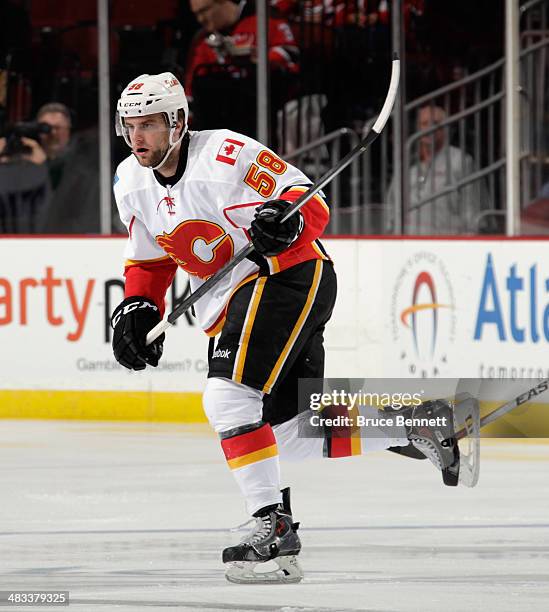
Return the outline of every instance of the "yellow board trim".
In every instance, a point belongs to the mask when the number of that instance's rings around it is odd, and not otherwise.
[[[202,409],[202,394],[198,392],[183,392],[179,393],[134,391],[67,391],[33,390],[0,390],[0,419],[43,419],[151,422],[197,423],[206,423],[207,419]],[[506,442],[534,443],[539,439],[543,443],[549,443],[549,403],[531,403],[517,408],[490,425],[482,429],[482,437],[488,445],[490,438],[507,438]],[[504,402],[483,402],[481,404],[481,417],[499,406]],[[361,439],[352,435],[352,454],[360,454]]]
[[[534,438],[549,437],[549,403],[535,403],[531,402],[518,407],[513,410],[482,429],[482,438],[495,438],[509,436],[516,438]],[[480,414],[481,418],[501,406],[505,401],[480,401]]]
[[[46,419],[165,422],[196,423],[207,422],[202,406],[202,394],[198,392],[166,393],[161,392],[115,391],[80,391],[16,390],[12,391],[0,390],[0,418],[9,419]]]
[[[227,461],[228,466],[232,469],[236,469],[244,467],[249,464],[258,462],[278,455],[277,445],[275,444],[270,446],[247,454]]]

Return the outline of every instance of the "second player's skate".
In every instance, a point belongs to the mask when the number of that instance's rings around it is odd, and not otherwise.
[[[406,425],[407,436],[413,446],[422,453],[434,464],[437,469],[441,470],[444,483],[449,486],[457,486],[459,478],[460,458],[460,452],[455,434],[453,408],[451,402],[439,399],[426,402],[416,407],[404,409],[397,411],[407,419],[412,418],[412,425]],[[432,425],[420,424],[423,419],[436,420],[437,424]]]
[[[256,518],[256,525],[249,534],[244,537],[238,545],[226,548],[223,552],[223,562],[227,564],[226,577],[230,582],[246,584],[295,583],[300,582],[304,576],[297,559],[301,546],[297,530],[300,524],[293,522],[291,513],[289,488],[282,490],[283,498],[283,503],[277,507]],[[278,566],[271,570],[265,570],[263,565],[271,561]]]

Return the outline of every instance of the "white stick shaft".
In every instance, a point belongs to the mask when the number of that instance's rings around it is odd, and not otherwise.
[[[146,337],[146,345],[148,346],[170,327],[173,325],[166,319],[161,321],[154,327],[149,331]]]
[[[389,89],[387,95],[385,102],[379,115],[372,129],[379,134],[383,129],[392,111],[398,88],[400,76],[400,60],[394,59],[392,63],[392,71]]]

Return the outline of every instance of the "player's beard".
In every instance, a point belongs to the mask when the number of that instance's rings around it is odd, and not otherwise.
[[[150,157],[145,158],[135,155],[137,160],[140,165],[153,168],[157,166],[164,158],[166,154],[169,147],[167,145],[166,147],[149,152]]]

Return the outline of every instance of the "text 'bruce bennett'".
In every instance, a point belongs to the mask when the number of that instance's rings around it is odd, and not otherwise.
[[[405,417],[401,415],[382,417],[367,417],[363,415],[350,416],[346,415],[341,415],[333,417],[324,417],[319,414],[313,414],[309,419],[310,424],[315,427],[391,427],[395,426],[416,427],[442,427],[446,426],[447,417],[421,418]]]

